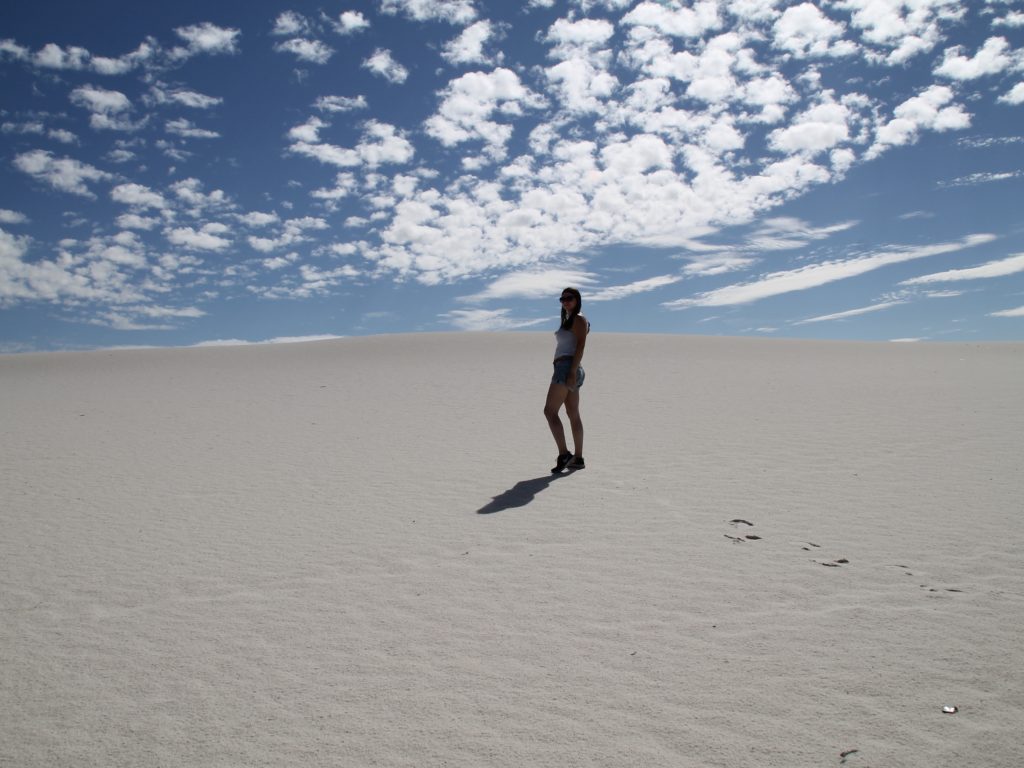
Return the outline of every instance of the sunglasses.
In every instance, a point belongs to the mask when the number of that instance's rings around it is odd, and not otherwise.
[[[559,301],[560,303],[564,303],[575,299],[575,296],[569,295],[563,295],[565,296],[561,296]]]

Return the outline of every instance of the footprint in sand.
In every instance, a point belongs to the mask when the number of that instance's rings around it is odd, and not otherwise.
[[[939,593],[943,591],[953,593],[963,593],[964,590],[957,588],[935,588],[925,584],[919,584],[919,588],[925,590],[929,593]],[[899,568],[903,570],[905,575],[910,576],[914,575],[907,565],[900,564],[895,564],[890,567]]]
[[[754,534],[747,534],[743,536],[735,536],[727,534],[724,534],[725,537],[731,540],[735,543],[744,543],[749,540],[754,541],[761,540],[762,537]],[[746,520],[737,518],[729,521],[738,530],[741,525],[752,527],[754,524]]]
[[[954,588],[936,588],[923,584],[918,586],[922,589],[928,590],[926,592],[933,593],[947,592],[956,593],[961,593],[964,591],[962,589]]]
[[[849,564],[850,561],[846,558],[841,558],[831,561],[812,560],[811,561],[826,567],[839,567],[843,565]],[[801,547],[805,551],[813,551],[813,549],[820,549],[821,545],[811,542],[805,542],[805,546]]]

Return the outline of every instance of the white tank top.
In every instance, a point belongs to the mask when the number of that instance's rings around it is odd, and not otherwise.
[[[562,357],[570,357],[574,355],[577,347],[577,342],[575,334],[570,330],[565,330],[560,327],[554,334],[556,339],[555,359]]]

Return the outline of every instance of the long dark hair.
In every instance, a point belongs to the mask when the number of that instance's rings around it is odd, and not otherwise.
[[[560,329],[567,330],[571,330],[576,316],[581,312],[582,298],[580,293],[576,288],[568,287],[562,290],[561,296],[568,294],[574,296],[576,300],[574,310],[568,314],[563,304],[561,308],[561,322]]]

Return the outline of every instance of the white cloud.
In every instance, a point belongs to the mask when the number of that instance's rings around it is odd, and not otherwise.
[[[759,100],[751,89],[742,87],[736,76],[751,77],[763,72],[751,63],[751,51],[743,47],[743,38],[735,32],[727,32],[711,39],[705,44],[694,46],[696,53],[686,50],[674,52],[669,40],[658,38],[646,40],[627,50],[625,59],[654,78],[670,78],[686,85],[686,95],[708,105],[718,113],[724,103],[735,100]],[[781,77],[770,82],[773,90],[764,95],[769,98],[786,97]],[[769,115],[769,121],[776,122],[782,114]],[[695,116],[688,116],[691,123]]]
[[[536,96],[523,85],[515,72],[499,67],[490,73],[470,72],[452,81],[443,92],[444,99],[437,112],[424,123],[427,134],[449,147],[471,140],[480,140],[486,143],[493,157],[503,157],[505,146],[513,132],[512,125],[491,119],[496,112],[509,116],[521,115],[523,108],[537,104]]]
[[[323,96],[318,98],[314,104],[314,107],[319,110],[329,112],[345,112],[358,110],[367,108],[367,102],[364,96],[361,95],[356,97],[330,96]]]
[[[208,109],[223,103],[223,99],[219,97],[213,97],[193,91],[180,88],[168,91],[162,87],[154,86],[151,90],[152,100],[159,104],[173,103],[196,109]]]
[[[148,265],[138,241],[133,233],[123,232],[112,238],[93,238],[83,243],[72,240],[62,241],[59,257],[55,260],[37,259],[27,263],[24,259],[32,242],[28,237],[14,237],[0,228],[0,306],[11,306],[23,300],[56,302],[65,299],[121,304],[144,301],[145,295],[131,283],[131,273]],[[77,247],[85,250],[77,254],[70,250]]]
[[[244,224],[251,227],[263,227],[277,223],[280,219],[276,213],[252,212],[239,216],[238,219]]]
[[[570,58],[546,69],[546,77],[560,97],[561,104],[569,113],[579,114],[600,112],[605,101],[613,95],[619,83],[616,77],[583,58]]]
[[[100,75],[118,75],[125,74],[141,66],[147,65],[155,60],[159,53],[159,47],[150,41],[145,41],[139,45],[135,51],[123,55],[115,59],[93,55],[91,62],[92,69]]]
[[[551,321],[547,318],[533,319],[525,319],[510,317],[510,309],[498,309],[492,310],[478,309],[464,310],[460,309],[441,314],[438,317],[448,321],[451,325],[464,331],[500,331],[533,326]]]
[[[313,198],[331,202],[355,194],[357,190],[357,179],[352,173],[342,172],[337,174],[334,186],[330,188],[326,187],[319,188],[310,193]]]
[[[289,139],[295,142],[303,142],[314,144],[320,141],[319,133],[321,129],[330,126],[328,123],[316,117],[311,117],[303,124],[294,127],[290,129],[288,135]]]
[[[336,31],[342,35],[348,35],[360,32],[370,27],[370,23],[363,14],[357,11],[345,11],[339,15],[338,21],[335,25]]]
[[[576,57],[588,51],[600,48],[608,42],[614,34],[614,26],[608,21],[596,19],[583,19],[576,21],[565,19],[558,19],[548,30],[546,39],[555,46],[551,53],[554,57],[563,59]]]
[[[966,5],[957,0],[927,0],[910,3],[888,0],[843,0],[834,3],[835,7],[852,12],[851,26],[862,32],[861,42],[873,48],[867,52],[867,59],[873,63],[885,63],[891,65],[902,65],[914,57],[932,50],[942,38],[942,25],[954,22],[964,14]]]
[[[269,253],[275,250],[292,246],[310,239],[305,233],[308,230],[324,230],[328,228],[327,222],[321,218],[313,217],[302,217],[283,221],[282,229],[278,236],[270,238],[250,236],[247,240],[253,249],[264,253]],[[294,261],[293,255],[288,255],[288,261]]]
[[[2,39],[0,42],[0,56],[14,60],[25,61],[29,59],[30,55],[30,49],[20,45],[12,39]]]
[[[623,25],[634,27],[641,26],[650,28],[664,35],[691,39],[702,37],[708,32],[720,28],[722,24],[718,3],[706,0],[693,3],[693,7],[683,7],[679,5],[659,2],[641,2],[620,20]]]
[[[322,65],[326,63],[335,52],[331,47],[317,40],[312,40],[301,38],[295,38],[282,42],[275,46],[275,51],[292,53],[299,59],[310,63]]]
[[[168,133],[178,135],[187,138],[219,138],[220,134],[214,131],[198,128],[190,121],[184,118],[168,121],[165,126]]]
[[[136,208],[154,208],[162,211],[169,207],[165,198],[160,194],[143,185],[132,183],[119,184],[111,190],[111,197],[114,201],[132,206]]]
[[[871,255],[844,260],[816,263],[790,270],[768,274],[755,281],[736,284],[699,294],[695,297],[668,302],[663,305],[673,310],[697,306],[727,306],[740,305],[783,294],[818,287],[836,281],[858,276],[883,267],[940,254],[955,252],[971,247],[993,241],[994,235],[981,234],[968,236],[959,241],[928,246],[900,248]]]
[[[935,74],[956,80],[970,80],[1002,72],[1012,65],[1014,59],[1008,54],[1009,44],[1005,38],[995,37],[988,39],[973,58],[968,58],[962,55],[963,47],[957,46],[946,50],[943,61],[935,70]]]
[[[536,299],[550,296],[553,302],[557,300],[560,291],[567,286],[574,286],[580,288],[591,285],[596,281],[592,274],[573,269],[548,269],[511,272],[496,279],[481,292],[474,295],[461,297],[460,301],[476,303],[497,299],[502,300],[511,298]]]
[[[195,153],[182,149],[180,145],[172,141],[161,139],[154,141],[154,146],[162,152],[167,157],[178,162],[186,162],[193,157]],[[172,172],[176,169],[172,166]]]
[[[269,270],[274,271],[287,267],[294,263],[298,258],[298,253],[292,253],[285,256],[281,256],[265,259],[262,262],[263,267]]]
[[[297,154],[329,166],[294,174],[294,186],[246,202],[295,218],[316,211],[352,237],[369,275],[409,277],[428,283],[549,269],[581,270],[589,249],[617,245],[657,245],[696,254],[692,260],[678,255],[679,274],[608,287],[604,278],[590,283],[600,301],[660,286],[652,281],[702,278],[701,289],[722,285],[703,278],[747,269],[774,248],[798,248],[810,241],[798,232],[761,230],[739,245],[715,244],[713,254],[687,245],[696,233],[759,220],[774,207],[894,147],[908,145],[928,131],[954,130],[971,124],[968,108],[986,116],[999,95],[1003,104],[1024,103],[1024,84],[1010,92],[1017,74],[960,95],[961,78],[987,72],[1003,55],[1017,60],[1020,53],[955,27],[964,4],[950,0],[831,0],[822,3],[799,0],[566,0],[559,12],[519,13],[535,27],[530,35],[516,34],[507,56],[522,42],[535,57],[502,67],[495,39],[510,29],[482,17],[481,3],[384,0],[382,11],[425,22],[423,27],[380,16],[382,5],[331,15],[302,6],[264,18],[263,36],[279,47],[363,31],[374,21],[373,35],[342,39],[348,59],[357,65],[380,45],[386,57],[366,67],[395,81],[418,86],[440,76],[447,85],[412,95],[413,100],[435,99],[435,111],[420,125],[352,121],[349,111],[395,108],[394,99],[338,80],[318,87],[312,74],[294,96],[309,109],[285,125],[284,144],[291,163],[306,164]],[[192,71],[173,81],[166,66],[201,52],[237,52],[242,34],[210,25],[181,28],[178,54],[153,44],[156,66],[136,84],[97,89],[97,65],[111,72],[130,64],[125,57],[101,64],[84,49],[49,47],[38,58],[81,72],[47,74],[74,80],[61,90],[90,112],[7,112],[3,126],[29,126],[40,145],[57,148],[45,135],[49,125],[80,125],[89,114],[126,128],[140,116],[137,92],[153,108],[147,132],[95,150],[120,176],[82,177],[77,194],[129,186],[129,176],[150,181],[163,207],[113,207],[120,228],[138,233],[182,230],[180,252],[205,235],[244,245],[249,234],[284,259],[288,229],[273,213],[244,220],[221,191],[151,182],[165,170],[172,181],[207,166],[198,145],[179,136],[216,136],[179,116],[220,128],[190,110],[215,108],[224,101],[189,88],[222,92]],[[388,39],[396,25],[417,37],[413,42],[467,70],[425,67],[413,50]],[[291,264],[275,291],[316,290],[320,277],[297,283],[298,264]],[[36,52],[2,40],[0,56],[26,70]],[[869,77],[859,67],[838,66],[829,58],[855,50],[871,62]],[[970,15],[971,23],[1005,17],[1006,5]],[[202,229],[212,219],[229,221],[237,234]],[[887,67],[902,57],[915,64],[898,72]],[[390,52],[418,65],[411,76]],[[230,279],[240,285],[249,268],[240,264]],[[170,168],[161,150],[189,164]],[[956,180],[971,184],[1003,177],[989,175]],[[696,288],[665,286],[673,298]],[[321,246],[326,236],[298,230]],[[76,210],[82,232],[89,213]]]
[[[1006,16],[996,19],[992,23],[992,27],[1006,26],[1004,27],[1015,28],[1024,27],[1024,12],[1018,11],[1009,11]]]
[[[789,126],[773,131],[768,138],[770,146],[777,151],[792,154],[798,153],[813,156],[848,140],[850,136],[848,121],[852,118],[850,112],[844,105],[829,99],[808,109],[795,117]]]
[[[409,74],[408,70],[394,59],[389,50],[377,48],[372,55],[363,61],[362,66],[392,83],[399,84],[404,83]]]
[[[456,188],[417,191],[415,198],[394,207],[390,224],[379,231],[382,244],[368,248],[364,255],[378,264],[380,270],[413,275],[426,285],[496,269],[521,268],[550,261],[559,254],[578,252],[605,244],[629,243],[672,248],[689,241],[711,223],[742,223],[778,201],[777,196],[832,178],[827,170],[799,158],[789,158],[768,164],[761,172],[738,179],[719,166],[711,153],[689,145],[684,151],[686,170],[676,171],[672,145],[659,136],[640,134],[628,140],[618,134],[601,149],[594,142],[551,139],[547,147],[550,157],[538,168],[524,158],[507,165],[500,178],[504,183],[466,179]]]
[[[216,189],[209,193],[202,192],[203,184],[197,179],[191,177],[171,184],[171,189],[178,200],[184,205],[188,207],[187,213],[193,216],[200,216],[212,211],[231,209],[233,205],[224,190]]]
[[[600,154],[604,167],[612,174],[623,177],[647,172],[659,169],[671,169],[673,165],[673,149],[661,138],[647,133],[631,137],[628,141],[611,143],[602,149]]]
[[[780,122],[785,117],[786,105],[796,101],[800,98],[790,83],[780,73],[773,73],[765,77],[753,79],[743,84],[739,96],[746,105],[761,107],[761,114],[753,118],[757,121],[771,124]]]
[[[857,221],[847,221],[827,226],[815,227],[800,219],[792,217],[774,217],[764,219],[758,228],[749,235],[741,246],[733,249],[712,252],[699,255],[681,255],[688,262],[682,271],[689,276],[713,276],[747,269],[761,260],[760,255],[767,253],[804,248],[811,242],[827,238],[856,226]],[[692,251],[717,247],[705,246],[695,242],[690,244]]]
[[[41,122],[16,123],[8,122],[4,122],[0,127],[0,131],[6,134],[41,135],[45,132],[45,125]]]
[[[730,252],[725,253],[703,254],[699,256],[684,256],[688,262],[683,269],[684,274],[692,276],[713,276],[746,269],[756,263],[759,259]]]
[[[228,232],[227,227],[221,224],[207,224],[197,230],[192,227],[182,227],[165,230],[165,235],[171,244],[194,250],[222,251],[231,245],[231,241],[221,236]]]
[[[906,303],[905,299],[880,303],[869,306],[826,315],[819,316],[793,322],[792,325],[800,325],[828,321],[844,319],[883,310]]]
[[[980,172],[957,178],[947,182],[940,182],[937,186],[941,189],[968,186],[974,186],[980,184],[1007,180],[1017,178],[1024,176],[1024,172],[1020,171],[1009,171],[1007,172]]]
[[[949,270],[925,275],[903,281],[901,285],[912,285],[929,284],[939,282],[952,282],[964,280],[987,279],[1024,272],[1024,254],[1018,254],[1004,259],[991,261],[975,267]]]
[[[416,21],[425,21],[438,20],[460,25],[470,23],[476,19],[477,13],[472,0],[381,0],[380,8],[383,13],[393,15],[401,13]]]
[[[48,293],[47,286],[58,280],[63,283],[66,279],[66,274],[52,262],[27,263],[22,259],[27,253],[31,242],[29,237],[13,235],[0,228],[0,307],[12,306],[20,300],[41,298]]]
[[[921,130],[947,131],[970,127],[970,116],[959,104],[950,104],[954,96],[953,91],[946,86],[932,85],[919,95],[906,100],[895,108],[893,119],[878,126],[875,141],[866,154],[866,159],[873,159],[891,147],[913,143]]]
[[[147,317],[159,318],[172,317],[197,318],[206,316],[207,312],[195,307],[167,307],[152,305],[131,307],[128,310]]]
[[[110,151],[105,157],[111,162],[119,164],[128,162],[136,157],[134,153],[128,150],[119,148]]]
[[[70,93],[71,102],[90,112],[89,125],[95,130],[134,131],[142,127],[144,120],[140,123],[132,123],[128,115],[132,110],[132,103],[122,91],[114,91],[89,85],[76,88]]]
[[[89,182],[106,180],[112,178],[111,174],[100,170],[91,165],[69,158],[55,158],[50,152],[43,150],[34,150],[16,156],[13,162],[17,169],[61,191],[92,198],[93,194],[88,187]]]
[[[122,229],[129,230],[137,229],[138,230],[149,231],[160,225],[161,219],[154,217],[147,217],[132,213],[119,215],[115,220],[116,226]]]
[[[73,103],[90,111],[90,125],[93,129],[102,130],[134,131],[142,127],[142,123],[133,124],[126,114],[132,110],[132,104],[124,93],[93,86],[81,86],[72,91],[69,98]]]
[[[780,0],[727,0],[728,11],[742,23],[755,25],[767,23],[779,17],[780,13],[777,7]]]
[[[65,144],[78,144],[78,137],[70,131],[62,129],[51,129],[47,131],[47,136],[50,138]]]
[[[300,140],[294,142],[289,148],[290,152],[312,158],[324,164],[342,167],[356,167],[363,164],[363,160],[355,149],[345,148],[325,143],[314,143]]]
[[[998,100],[1001,103],[1013,105],[1019,105],[1024,103],[1024,82],[1016,84],[1009,92],[1001,96]]]
[[[368,121],[364,126],[364,134],[363,139],[357,146],[356,150],[364,163],[372,168],[385,164],[402,164],[410,161],[414,154],[414,147],[395,126],[377,121]]]
[[[746,250],[758,252],[788,250],[802,248],[812,241],[821,240],[856,226],[857,221],[847,221],[823,227],[812,227],[801,219],[790,217],[774,217],[765,219],[757,230],[752,233],[746,245]]]
[[[597,302],[619,300],[636,294],[649,292],[665,286],[673,284],[683,280],[682,276],[676,275],[664,275],[637,281],[624,285],[606,287],[590,293],[585,297],[587,301]]]
[[[0,209],[0,223],[5,224],[22,224],[28,222],[28,218],[24,214],[8,209]]]
[[[989,313],[989,316],[994,317],[1024,317],[1024,306],[1021,307]]]
[[[314,335],[295,337],[277,337],[260,341],[250,341],[235,339],[226,339],[210,340],[198,343],[192,346],[197,347],[238,346],[244,346],[265,344],[301,343],[305,342],[329,340],[344,338],[343,336],[329,335]]]
[[[129,110],[133,107],[126,95],[120,92],[93,86],[83,86],[74,89],[70,95],[70,100],[75,104],[97,113],[114,114]]]
[[[53,69],[61,69],[80,70],[86,68],[91,56],[86,49],[71,45],[67,50],[56,44],[51,43],[46,45],[35,54],[32,58],[34,64],[39,67]]]
[[[310,27],[308,20],[303,15],[293,11],[284,11],[276,19],[271,34],[275,36],[296,36],[304,34],[309,31]]]
[[[452,64],[490,63],[491,59],[484,51],[484,46],[491,38],[494,32],[493,24],[486,20],[481,20],[464,29],[458,37],[450,41],[445,45],[441,55],[447,61]]]
[[[342,257],[354,255],[358,253],[358,246],[354,243],[332,243],[327,249],[328,253],[335,257]]]
[[[339,285],[359,277],[360,272],[350,265],[346,265],[330,270],[325,270],[306,264],[298,266],[298,278],[301,282],[296,284],[294,275],[290,274],[282,284],[268,288],[257,286],[250,286],[249,290],[265,299],[303,299],[319,295],[329,294]]]
[[[66,49],[54,43],[49,43],[33,54],[25,47],[18,44],[13,39],[0,40],[0,55],[22,61],[39,68],[62,70],[90,70],[102,75],[120,75],[151,62],[159,52],[158,47],[149,41],[141,43],[136,50],[116,58],[93,56],[87,49],[77,46],[70,46]]]
[[[179,60],[186,59],[199,54],[238,54],[238,39],[241,34],[240,30],[220,27],[208,22],[199,24],[176,28],[175,33],[187,43],[186,47],[176,47],[170,53],[171,58]]]
[[[588,14],[594,8],[600,8],[612,12],[625,10],[635,0],[568,0],[571,7],[578,8],[583,14]]]
[[[799,5],[789,7],[774,24],[774,45],[781,50],[787,51],[798,58],[852,55],[856,50],[856,45],[849,41],[843,40],[845,29],[844,25],[829,18],[815,5],[808,1]]]

